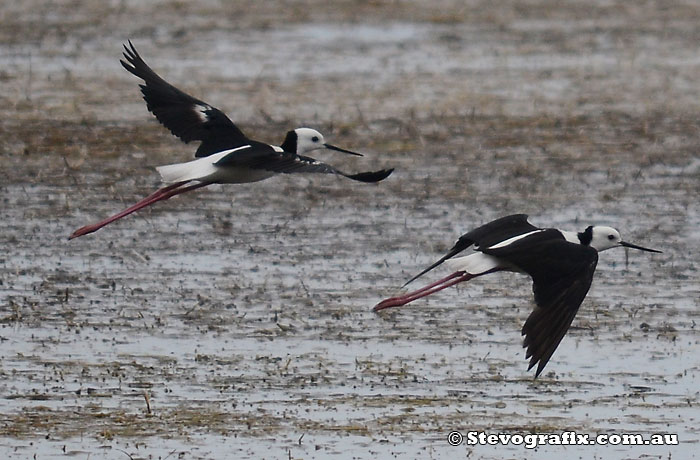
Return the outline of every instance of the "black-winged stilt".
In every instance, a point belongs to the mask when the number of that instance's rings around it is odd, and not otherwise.
[[[479,276],[500,271],[512,271],[528,274],[533,280],[533,288],[536,306],[522,328],[526,358],[531,358],[528,370],[539,362],[535,378],[541,373],[567,331],[591,285],[598,258],[598,252],[616,247],[624,247],[658,253],[662,251],[646,248],[622,241],[619,232],[613,228],[605,226],[590,226],[580,233],[551,228],[545,229],[533,226],[527,220],[527,215],[519,214],[500,218],[462,235],[447,254],[407,282],[404,286],[446,261],[455,272],[450,275],[409,294],[386,299],[375,306],[374,311],[401,306],[454,285]],[[472,246],[476,252],[457,258],[452,257]]]
[[[69,240],[91,233],[142,208],[162,200],[215,183],[244,183],[260,181],[281,173],[324,173],[341,175],[353,180],[369,183],[382,181],[392,173],[393,168],[372,172],[348,174],[303,154],[320,149],[327,149],[359,156],[363,155],[326,143],[319,132],[310,128],[299,128],[288,132],[281,146],[271,145],[249,139],[225,114],[216,108],[179,90],[165,81],[146,64],[129,40],[129,46],[124,45],[126,62],[120,61],[124,68],[145,82],[140,87],[148,108],[165,127],[184,142],[201,141],[193,161],[162,166],[156,168],[167,185],[128,208],[100,222],[82,227],[71,234]]]

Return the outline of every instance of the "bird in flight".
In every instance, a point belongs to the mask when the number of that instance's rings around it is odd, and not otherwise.
[[[619,231],[607,226],[589,226],[582,232],[574,232],[550,228],[538,228],[527,222],[528,215],[519,214],[500,218],[462,235],[446,255],[411,279],[404,286],[445,262],[454,270],[452,274],[411,293],[386,299],[375,306],[374,311],[401,306],[449,287],[476,277],[500,271],[520,272],[529,275],[533,281],[535,307],[522,328],[523,345],[526,349],[526,359],[530,358],[528,370],[537,365],[535,377],[539,376],[565,335],[590,288],[600,252],[611,248],[623,247],[658,253],[662,251],[646,248],[622,241]],[[471,247],[475,250],[472,254],[460,257],[454,256]]]
[[[183,142],[200,141],[193,161],[156,167],[164,182],[168,184],[130,207],[97,223],[82,227],[71,234],[70,240],[93,232],[140,209],[173,196],[213,184],[254,182],[266,179],[281,173],[320,173],[340,175],[356,181],[370,183],[382,181],[393,172],[393,168],[354,174],[345,173],[325,163],[303,155],[314,150],[325,149],[361,156],[361,154],[326,143],[322,134],[313,129],[304,127],[287,132],[282,144],[278,146],[249,139],[223,112],[207,103],[189,95],[166,82],[147,65],[129,40],[129,46],[124,45],[124,60],[119,61],[125,69],[145,82],[139,86],[149,111],[154,114],[158,121]]]

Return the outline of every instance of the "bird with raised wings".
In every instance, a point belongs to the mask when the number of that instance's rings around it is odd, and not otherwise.
[[[220,110],[178,89],[165,81],[149,67],[137,52],[131,41],[125,47],[124,60],[120,61],[125,69],[145,82],[139,86],[149,111],[154,114],[159,122],[184,142],[201,141],[193,161],[161,166],[156,168],[167,185],[128,208],[99,222],[82,227],[71,234],[69,240],[93,232],[140,209],[173,196],[213,184],[236,183],[246,183],[260,181],[281,173],[319,173],[339,175],[357,181],[369,183],[382,181],[393,172],[393,168],[370,172],[348,174],[304,154],[321,149],[325,149],[361,156],[361,154],[326,143],[322,134],[313,129],[303,127],[288,131],[281,146],[268,144],[250,139]]]

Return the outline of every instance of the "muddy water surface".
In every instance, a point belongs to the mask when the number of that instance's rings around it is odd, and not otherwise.
[[[330,4],[312,1],[286,4],[271,2],[242,6],[211,2],[24,2],[3,6],[0,21],[0,239],[5,250],[0,256],[0,451],[7,458],[460,458],[591,458],[693,458],[700,442],[698,269],[700,170],[698,6],[692,3],[521,4],[388,2]],[[577,230],[594,223],[616,226],[627,240],[665,251],[660,255],[612,250],[601,254],[594,284],[566,338],[539,380],[527,369],[519,331],[532,306],[530,280],[515,274],[493,275],[386,314],[372,314],[371,307],[441,255],[463,231],[514,211],[529,213],[533,223]],[[362,159],[321,152],[320,157],[348,171],[396,167],[394,175],[377,186],[330,177],[280,177],[244,186],[215,186],[159,204],[83,238],[66,241],[73,229],[119,210],[159,187],[154,165],[187,160],[195,147],[182,145],[152,119],[139,96],[136,80],[119,66],[120,46],[131,38],[145,59],[168,80],[223,110],[252,137],[279,143],[287,129],[305,124],[320,129],[331,143],[367,153]],[[520,433],[678,433],[679,446],[667,446],[449,446],[446,434],[453,430]]]

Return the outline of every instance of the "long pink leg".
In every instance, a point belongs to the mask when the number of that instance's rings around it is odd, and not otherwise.
[[[189,181],[185,181],[169,185],[158,190],[126,209],[112,216],[94,224],[81,227],[70,235],[69,240],[94,232],[107,225],[138,210],[143,208],[158,201],[169,199],[170,197],[212,184],[209,182],[201,182],[186,187],[182,187]]]
[[[479,275],[473,275],[463,271],[459,271],[417,290],[407,294],[386,299],[376,305],[372,311],[379,311],[388,308],[402,306],[415,300],[427,296],[444,289],[462,282],[467,281]]]

